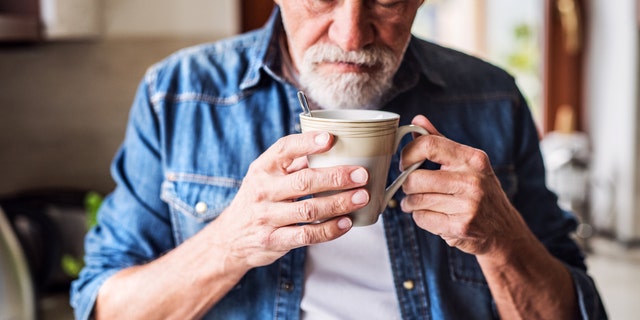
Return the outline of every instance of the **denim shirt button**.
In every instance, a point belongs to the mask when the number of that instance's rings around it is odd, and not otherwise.
[[[198,202],[195,206],[195,210],[198,214],[202,214],[206,213],[207,209],[208,209],[208,205],[204,202]]]
[[[301,132],[301,125],[297,123],[298,124],[295,124],[294,128],[295,132]]]
[[[281,285],[281,288],[286,291],[289,292],[293,291],[294,287],[294,285],[293,283],[288,281],[283,281]]]
[[[398,201],[394,199],[391,199],[388,203],[388,207],[392,209],[396,208],[398,205]]]
[[[413,290],[414,288],[414,281],[412,280],[407,280],[403,282],[403,287],[407,290]]]

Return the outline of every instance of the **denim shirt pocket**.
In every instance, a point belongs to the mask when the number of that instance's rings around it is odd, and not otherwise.
[[[456,248],[448,247],[448,253],[450,274],[452,279],[454,282],[465,283],[470,285],[487,286],[487,282],[477,261],[474,255],[465,253]],[[495,166],[493,169],[505,193],[511,201],[517,192],[517,177],[512,165],[503,165],[501,166]]]
[[[172,173],[167,174],[162,186],[161,199],[168,204],[173,228],[174,238],[177,245],[194,235],[218,216],[231,203],[237,192],[242,181],[234,179],[186,173]]]

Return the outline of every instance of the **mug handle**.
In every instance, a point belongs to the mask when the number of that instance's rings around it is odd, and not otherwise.
[[[404,182],[409,174],[421,166],[425,160],[422,160],[416,163],[415,163],[410,166],[397,177],[385,190],[383,204],[387,204],[400,187]],[[403,136],[409,133],[414,132],[418,133],[422,135],[428,135],[429,133],[423,128],[419,126],[413,125],[406,125],[398,128],[395,139],[394,150],[398,148],[400,142]]]

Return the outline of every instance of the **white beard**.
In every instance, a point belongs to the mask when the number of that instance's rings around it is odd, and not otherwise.
[[[390,49],[379,47],[369,47],[361,50],[346,52],[336,46],[328,44],[317,44],[312,46],[305,52],[300,69],[299,81],[305,92],[317,105],[324,109],[375,109],[380,107],[380,100],[387,91],[391,88],[393,77],[399,66],[399,60]],[[372,72],[355,72],[326,74],[318,71],[317,65],[323,62],[345,62],[359,64],[375,68]]]

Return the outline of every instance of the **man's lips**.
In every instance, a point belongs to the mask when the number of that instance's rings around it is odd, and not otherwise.
[[[369,65],[358,63],[343,61],[323,61],[315,63],[319,71],[333,72],[348,73],[368,73],[376,70],[377,69],[375,65]]]

